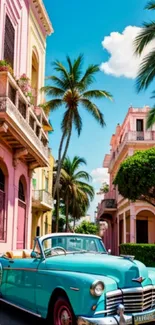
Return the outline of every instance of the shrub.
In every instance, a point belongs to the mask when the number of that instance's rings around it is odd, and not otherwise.
[[[146,265],[147,266],[151,267],[155,267],[155,244],[134,244],[131,243],[127,244],[121,244],[120,247],[120,254],[127,255],[134,255],[136,259],[140,261]]]

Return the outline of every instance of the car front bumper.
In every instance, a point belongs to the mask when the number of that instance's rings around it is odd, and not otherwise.
[[[80,325],[138,325],[143,324],[143,325],[147,323],[148,324],[153,322],[154,325],[155,323],[155,309],[153,309],[148,311],[134,314],[132,315],[126,315],[124,312],[123,317],[123,318],[116,314],[117,315],[112,316],[93,318],[89,318],[81,316],[82,317],[78,317],[77,324]]]

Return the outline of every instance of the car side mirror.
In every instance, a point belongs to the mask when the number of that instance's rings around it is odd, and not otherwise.
[[[111,249],[108,249],[108,255],[111,255]]]
[[[31,258],[35,258],[33,259],[37,258],[36,259],[40,257],[40,256],[37,252],[33,251],[31,253]]]

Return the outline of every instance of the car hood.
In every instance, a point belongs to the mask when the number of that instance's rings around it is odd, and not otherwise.
[[[70,254],[50,257],[46,259],[46,265],[47,269],[72,272],[76,272],[92,274],[96,275],[96,279],[98,275],[102,276],[107,276],[115,280],[117,283],[118,288],[133,287],[141,286],[150,284],[155,283],[155,273],[152,271],[150,275],[146,266],[140,262],[135,260],[130,260],[126,258],[108,255],[106,254],[103,255],[99,254],[87,253],[82,254]],[[143,283],[138,282],[138,278],[143,277]]]

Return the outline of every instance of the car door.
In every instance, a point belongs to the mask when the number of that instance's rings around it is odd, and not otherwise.
[[[24,308],[35,312],[36,310],[35,297],[35,291],[36,277],[38,266],[40,262],[40,259],[27,258],[21,259],[17,259],[16,258],[8,260],[7,271],[6,281],[5,292],[5,297],[7,300]]]

